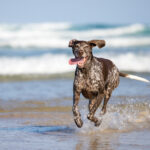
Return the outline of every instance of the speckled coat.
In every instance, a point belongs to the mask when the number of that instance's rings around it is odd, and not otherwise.
[[[81,57],[83,56],[89,58],[84,66],[85,67],[76,67],[74,82],[73,89],[73,105],[72,109],[74,116],[74,120],[76,124],[78,127],[82,127],[83,123],[81,117],[78,107],[81,92],[85,98],[89,99],[89,113],[87,117],[90,120],[95,123],[95,126],[99,126],[101,124],[101,120],[94,116],[96,111],[98,107],[101,103],[104,98],[104,101],[102,109],[101,114],[105,114],[106,112],[106,106],[109,99],[113,90],[118,86],[119,82],[119,72],[117,68],[113,63],[113,62],[107,59],[94,57],[92,53],[92,49],[91,44],[96,44],[93,46],[97,46],[96,45],[100,48],[104,46],[105,44],[103,40],[95,40],[87,42],[85,41],[81,41],[73,40],[69,43],[70,45],[68,46],[72,47],[75,57]],[[76,44],[78,47],[78,49],[75,48]],[[82,53],[82,55],[79,54]]]
[[[99,94],[106,94],[107,90],[110,93],[113,89],[117,87],[119,83],[119,72],[116,66],[110,60],[102,58],[99,58],[93,57],[91,61],[91,67],[90,65],[88,69],[81,69],[77,67],[76,69],[74,83],[74,89],[77,91],[82,93],[85,98],[91,99],[98,95]]]

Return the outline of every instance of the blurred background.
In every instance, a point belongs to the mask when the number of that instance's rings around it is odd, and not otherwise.
[[[121,1],[119,0],[115,1],[103,1],[99,0],[89,1],[91,0],[83,1],[76,0],[76,1],[65,0],[61,1],[57,0],[53,1],[54,0],[28,0],[24,1],[16,0],[11,1],[7,0],[3,1],[0,1],[0,76],[29,75],[50,75],[70,72],[74,70],[74,67],[68,65],[69,58],[72,57],[72,52],[68,45],[69,40],[75,38],[81,40],[102,39],[106,40],[106,47],[100,50],[96,49],[94,51],[97,56],[109,58],[115,62],[115,63],[121,71],[150,72],[150,54],[149,50],[150,44],[150,29],[149,20],[150,16],[149,9],[150,2],[148,0],[140,1],[133,0]]]
[[[0,116],[1,128],[0,129],[1,135],[6,134],[2,129],[2,127],[12,126],[35,125],[60,125],[60,120],[63,125],[68,125],[73,124],[71,111],[72,101],[72,88],[75,66],[69,66],[68,60],[73,57],[72,51],[68,46],[68,42],[72,39],[84,40],[103,39],[106,41],[106,46],[102,49],[94,48],[93,52],[95,56],[111,59],[118,67],[120,71],[126,72],[141,76],[150,79],[150,0],[125,0],[77,0],[73,1],[67,0],[0,0]],[[112,99],[112,105],[120,103],[130,103],[131,101],[135,103],[142,101],[142,107],[145,103],[149,103],[149,87],[143,83],[125,79],[121,79],[121,84],[118,89],[114,92]],[[54,128],[43,129],[37,127],[36,131],[50,131]],[[10,135],[8,130],[7,132],[6,141],[10,141]],[[10,144],[15,149],[15,144],[18,142],[17,139]],[[59,128],[59,130],[68,132],[68,128]],[[127,112],[128,108],[126,111],[131,118],[135,118],[132,113]],[[3,149],[7,147],[7,142],[3,144]],[[129,120],[122,118],[123,123]],[[36,143],[32,141],[34,146],[32,147],[36,148]],[[135,105],[134,110],[140,110]],[[28,139],[24,139],[25,143],[27,144]],[[22,148],[20,143],[17,149]],[[4,139],[4,136],[1,136],[0,140]],[[150,108],[146,106],[146,111]],[[49,119],[49,114],[53,114]],[[65,116],[61,115],[66,112]],[[17,130],[22,138],[21,133]],[[116,117],[114,121],[118,121]],[[115,128],[120,129],[116,125]],[[112,126],[107,127],[112,129]],[[73,143],[74,147],[77,144]],[[37,140],[35,135],[34,139]],[[31,129],[27,128],[27,131]]]
[[[149,7],[150,3],[148,0],[140,1],[133,0],[122,1],[118,0],[114,1],[89,0],[83,1],[75,0],[77,1],[63,0],[64,1],[52,0],[14,0],[12,1],[7,0],[3,1],[0,1],[0,82],[9,81],[42,80],[57,79],[56,82],[61,78],[66,79],[73,78],[73,73],[75,69],[75,66],[68,66],[68,60],[73,57],[72,51],[68,46],[68,42],[72,39],[84,40],[103,39],[106,41],[106,47],[102,49],[94,48],[93,53],[98,57],[102,57],[110,59],[117,65],[120,71],[139,73],[150,73],[150,66],[149,68],[150,60],[150,19]],[[30,92],[30,88],[25,84],[27,82],[22,82],[26,88],[26,90],[22,89],[22,93],[28,90],[30,94],[20,94],[18,99],[33,99],[42,98],[46,99],[52,95],[55,97],[60,94],[53,93],[49,94],[49,92],[45,93],[40,97],[39,96],[43,92],[38,92],[37,96],[30,97],[34,92],[35,88],[32,88],[32,92]],[[17,99],[18,91],[14,88],[10,99]],[[0,95],[1,99],[7,99],[11,92],[4,95],[5,91],[5,87],[4,90]],[[41,86],[46,84],[39,83],[38,90],[42,90]],[[61,91],[56,89],[56,92]]]

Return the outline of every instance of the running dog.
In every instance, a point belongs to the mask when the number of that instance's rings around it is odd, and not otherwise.
[[[74,117],[74,120],[77,126],[77,127],[81,128],[83,124],[82,120],[81,119],[81,115],[78,108],[78,105],[81,93],[85,98],[89,99],[89,113],[87,117],[90,121],[94,122],[95,126],[99,126],[101,124],[101,120],[99,120],[96,116],[95,118],[95,113],[104,98],[103,107],[102,105],[101,115],[106,113],[106,107],[109,100],[113,91],[119,84],[119,77],[125,77],[142,81],[149,82],[149,81],[143,78],[136,76],[123,73],[121,73],[112,61],[107,59],[94,57],[92,52],[92,48],[96,46],[99,48],[101,48],[105,46],[105,41],[103,40],[80,41],[74,39],[69,42],[69,47],[71,47],[75,58],[70,59],[69,62],[70,65],[77,65],[76,69],[75,74],[73,89],[73,105],[72,109]]]

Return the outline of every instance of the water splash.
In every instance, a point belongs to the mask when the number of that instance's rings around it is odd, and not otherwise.
[[[80,129],[76,129],[78,133],[88,134],[92,134],[108,132],[127,132],[131,130],[136,130],[142,128],[147,128],[149,127],[150,115],[150,104],[146,102],[142,103],[124,104],[109,104],[107,108],[107,112],[104,116],[100,116],[100,109],[97,111],[96,116],[99,116],[97,117],[103,121],[99,127],[95,127],[93,122],[91,122],[88,120],[87,120],[86,116],[88,113],[88,111],[86,107],[82,110],[81,111],[83,117],[82,117],[84,124],[82,128]]]

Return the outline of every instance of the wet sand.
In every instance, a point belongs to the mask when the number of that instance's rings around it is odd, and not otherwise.
[[[86,120],[86,113],[84,114],[87,110],[83,110],[82,112],[84,123],[83,128],[79,129],[75,126],[73,121],[71,112],[69,108],[65,108],[64,107],[65,111],[58,108],[58,110],[53,109],[44,111],[46,112],[40,111],[31,111],[33,112],[25,111],[10,112],[0,113],[0,123],[1,121],[0,129],[0,133],[1,149],[5,150],[6,149],[18,150],[20,149],[24,150],[29,149],[38,150],[36,149],[46,150],[50,149],[63,150],[69,149],[78,150],[91,149],[95,150],[99,149],[106,150],[123,150],[127,149],[132,150],[139,149],[150,149],[150,144],[149,142],[150,138],[150,130],[149,126],[150,118],[149,119],[150,114],[145,112],[141,112],[134,121],[131,115],[131,119],[123,120],[122,117],[117,116],[116,112],[109,112],[103,119],[103,121],[100,127],[94,127],[92,123]]]

